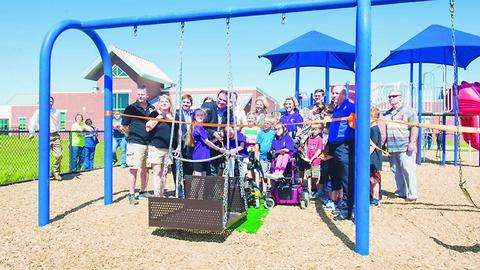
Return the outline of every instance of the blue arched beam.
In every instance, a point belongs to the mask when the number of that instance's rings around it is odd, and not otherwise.
[[[81,22],[72,20],[67,20],[59,23],[45,36],[41,47],[39,69],[39,154],[38,207],[38,222],[39,226],[44,226],[50,223],[50,184],[49,180],[50,176],[50,133],[50,109],[49,98],[51,94],[51,56],[54,43],[61,33],[69,29],[73,29],[82,30]],[[91,30],[84,31],[93,41],[101,53],[105,75],[104,79],[105,89],[105,100],[104,107],[105,111],[112,111],[112,95],[111,91],[112,85],[112,75],[111,63],[109,55],[105,45],[97,33]],[[112,203],[112,168],[111,164],[112,156],[106,153],[111,153],[112,145],[112,118],[105,116],[105,174],[104,179],[105,183],[105,192],[109,191],[109,194],[105,194],[105,203]]]

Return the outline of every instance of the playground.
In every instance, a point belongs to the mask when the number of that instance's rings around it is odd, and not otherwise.
[[[166,231],[148,226],[148,202],[142,199],[136,208],[128,205],[126,185],[126,169],[114,168],[113,205],[103,206],[103,170],[95,170],[51,183],[51,224],[42,228],[37,226],[37,182],[30,182],[1,187],[0,192],[0,203],[4,210],[0,230],[2,245],[0,252],[0,268],[113,269],[140,268],[173,269],[260,269],[280,267],[287,269],[414,269],[477,269],[480,264],[480,210],[475,208],[466,200],[458,186],[458,168],[451,166],[442,167],[434,163],[435,157],[434,152],[428,152],[426,160],[417,170],[419,199],[415,204],[393,197],[394,181],[387,162],[383,166],[383,197],[380,208],[371,210],[370,245],[370,257],[357,256],[354,250],[355,226],[352,222],[334,221],[332,213],[323,211],[320,201],[315,201],[305,210],[292,206],[277,206],[270,211],[259,231],[255,234],[233,231],[222,234],[196,234],[179,231]],[[468,188],[475,202],[480,202],[480,184],[478,180],[478,157],[471,161],[464,161],[463,174],[468,183]],[[173,190],[173,181],[169,179],[169,190]]]

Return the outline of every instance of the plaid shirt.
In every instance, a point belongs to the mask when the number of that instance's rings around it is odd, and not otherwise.
[[[401,124],[393,123],[386,123],[387,149],[387,151],[392,153],[399,152],[406,152],[410,139],[411,126]],[[390,120],[403,121],[411,123],[418,123],[418,118],[416,113],[410,108],[406,106],[402,106],[397,110],[391,109],[385,112],[383,116],[386,119]]]

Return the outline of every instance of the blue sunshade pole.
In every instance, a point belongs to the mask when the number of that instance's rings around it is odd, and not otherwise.
[[[370,142],[370,110],[371,64],[371,4],[370,0],[358,0],[356,22],[357,26],[356,33],[356,49],[357,65],[355,77],[357,89],[355,107],[356,105],[355,142],[355,187],[354,191],[355,211],[356,236],[355,247],[356,252],[365,256],[369,254],[369,225],[370,211],[369,207],[370,189],[369,181],[370,157],[369,150]]]
[[[423,88],[422,83],[423,85],[422,78],[422,62],[419,62],[418,65],[418,77],[418,104],[417,102],[418,109],[417,107],[418,113],[418,122],[420,123],[422,122],[423,104],[423,94],[422,92]],[[422,128],[420,127],[418,128],[417,147],[417,164],[421,166],[422,160]]]

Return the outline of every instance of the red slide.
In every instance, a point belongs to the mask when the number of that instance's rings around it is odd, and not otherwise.
[[[480,103],[480,83],[476,82],[472,84],[464,81],[463,80],[459,88],[459,94],[458,98],[459,104],[459,111],[460,115],[462,114],[471,115],[473,116],[460,116],[461,126],[479,127]],[[480,150],[480,134],[472,133],[463,133],[463,137],[465,141],[471,145],[474,149]]]

